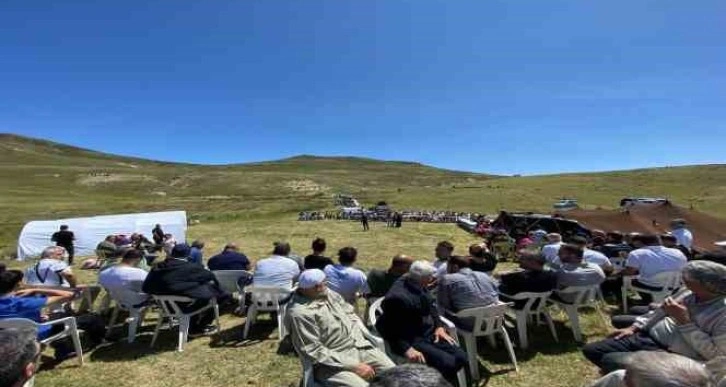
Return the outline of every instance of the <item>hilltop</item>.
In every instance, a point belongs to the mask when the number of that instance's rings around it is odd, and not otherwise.
[[[28,220],[122,212],[136,212],[152,210],[186,209],[193,218],[206,222],[253,219],[276,219],[302,211],[332,207],[331,196],[339,192],[353,194],[367,204],[384,199],[398,208],[424,208],[487,212],[495,212],[501,209],[549,211],[554,200],[563,196],[577,197],[585,207],[615,208],[622,196],[667,196],[677,203],[726,218],[726,165],[707,165],[599,173],[522,177],[505,177],[446,170],[411,162],[383,161],[354,157],[320,157],[305,155],[269,162],[213,166],[173,163],[113,155],[37,139],[8,134],[0,134],[0,249],[11,249],[22,224]]]

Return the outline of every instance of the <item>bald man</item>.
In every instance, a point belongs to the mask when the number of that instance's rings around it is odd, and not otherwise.
[[[390,268],[386,271],[375,269],[371,270],[368,276],[368,283],[370,291],[369,297],[384,297],[388,291],[401,276],[407,273],[413,261],[413,259],[405,255],[399,254],[393,258]]]

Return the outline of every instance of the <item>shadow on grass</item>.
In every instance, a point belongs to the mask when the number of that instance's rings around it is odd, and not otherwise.
[[[258,344],[261,342],[269,340],[276,340],[277,338],[271,338],[272,333],[277,329],[277,321],[263,318],[258,318],[255,323],[251,326],[247,339],[243,339],[244,324],[223,330],[217,334],[213,336],[210,345],[211,348],[229,348],[246,347]]]

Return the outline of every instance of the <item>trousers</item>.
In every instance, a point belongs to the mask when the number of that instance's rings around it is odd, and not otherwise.
[[[654,340],[645,332],[639,332],[635,334],[618,340],[611,338],[585,345],[582,351],[585,357],[600,368],[606,373],[625,368],[628,359],[634,352],[641,351],[664,351],[666,348]]]
[[[459,347],[442,341],[434,343],[432,338],[422,338],[415,340],[412,344],[413,347],[424,355],[427,365],[438,370],[452,385],[456,385],[456,375],[460,369],[464,367],[468,362],[468,358],[466,352]]]
[[[370,384],[352,371],[323,366],[315,366],[315,379],[321,382],[326,386],[337,387],[366,387]],[[357,349],[359,362],[367,364],[373,368],[377,373],[392,368],[396,365],[382,352],[374,347],[369,349]]]

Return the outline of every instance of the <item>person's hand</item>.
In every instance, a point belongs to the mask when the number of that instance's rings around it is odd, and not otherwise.
[[[456,342],[446,331],[444,328],[437,328],[434,333],[434,343],[437,343],[442,340],[452,345],[454,345]]]
[[[638,329],[634,327],[627,327],[629,328],[615,330],[613,333],[611,333],[610,337],[616,340],[622,339],[633,335],[637,333]]]
[[[682,325],[687,324],[691,322],[690,315],[686,306],[679,302],[674,300],[671,296],[665,299],[665,300],[662,306],[663,310],[667,315],[675,320],[677,324]]]
[[[30,295],[32,295],[35,291],[35,289],[22,289],[14,292],[14,295],[18,297],[24,297]]]
[[[417,350],[412,347],[405,352],[405,356],[410,362],[417,363],[425,364],[426,360],[423,354]]]
[[[360,377],[365,380],[369,380],[373,378],[375,375],[375,370],[370,366],[369,365],[364,363],[360,363],[354,367],[353,372]]]

